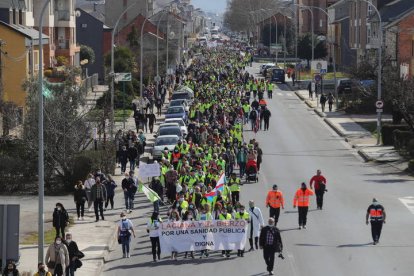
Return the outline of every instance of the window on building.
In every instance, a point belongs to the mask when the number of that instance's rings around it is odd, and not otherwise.
[[[21,9],[19,11],[19,16],[18,20],[20,25],[23,25],[23,13]]]
[[[16,24],[16,9],[12,9],[12,24]]]
[[[38,50],[34,50],[33,52],[33,56],[34,70],[37,71],[39,70],[39,52]]]

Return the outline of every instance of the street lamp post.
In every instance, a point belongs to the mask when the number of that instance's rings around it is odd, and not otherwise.
[[[114,137],[114,82],[115,78],[114,65],[114,47],[115,33],[117,29],[119,23],[124,14],[131,8],[137,4],[139,2],[135,2],[126,8],[120,15],[116,22],[112,31],[111,38],[111,69],[110,73],[111,79],[111,115],[110,134],[112,140]]]
[[[38,261],[43,263],[44,251],[44,130],[43,119],[44,121],[43,106],[43,40],[42,42],[43,36],[43,17],[50,0],[46,0],[43,6],[40,14],[39,23],[39,70],[38,95],[39,99],[38,108],[39,108],[38,113],[38,166],[38,208]]]
[[[378,54],[377,79],[377,100],[380,101],[382,100],[382,55],[383,41],[383,37],[382,18],[377,8],[372,2],[365,0],[359,0],[366,3],[372,7],[378,17],[379,22],[378,31],[378,37],[379,41],[378,50]],[[381,136],[382,118],[382,114],[381,112],[377,112],[377,145],[381,144]],[[353,0],[348,0],[351,1],[355,1]]]
[[[159,94],[159,84],[160,80],[159,71],[159,25],[162,20],[162,19],[164,16],[165,15],[169,13],[169,12],[164,10],[162,15],[161,15],[157,24],[157,46],[156,44],[157,49],[156,60],[156,82],[157,86],[156,88],[157,98]],[[168,48],[167,51],[168,53]],[[167,24],[168,25],[168,21]],[[168,26],[167,27],[168,30]],[[168,41],[168,38],[167,39]]]

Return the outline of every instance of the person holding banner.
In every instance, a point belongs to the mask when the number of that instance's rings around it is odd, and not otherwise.
[[[222,208],[221,214],[219,214],[218,219],[219,220],[223,221],[227,220],[231,220],[232,219],[232,215],[229,213],[228,212],[227,208]],[[222,250],[222,252],[221,257],[225,257],[230,258],[230,250]]]
[[[210,211],[210,206],[207,202],[206,204],[204,204],[201,210],[198,215],[196,220],[199,221],[209,221],[214,220]],[[209,255],[207,248],[206,250],[201,250],[200,260],[203,256],[207,257],[209,256]]]
[[[254,239],[254,243],[257,251],[258,247],[258,241],[260,233],[261,228],[264,226],[264,222],[261,210],[257,207],[255,207],[255,204],[253,200],[249,200],[249,207],[250,207],[248,211],[250,218],[250,222],[249,226],[250,228],[248,231],[250,248],[249,251],[254,251],[253,242],[253,237]]]
[[[149,235],[151,243],[152,248],[153,262],[157,262],[157,257],[159,261],[161,252],[159,234],[158,230],[160,225],[162,222],[161,218],[159,218],[159,213],[154,211],[147,225],[147,233],[149,233]]]
[[[240,205],[239,209],[235,214],[235,220],[244,220],[248,223],[250,223],[250,217],[249,213],[245,211],[245,207],[242,205]],[[238,250],[237,256],[242,257],[244,257],[244,248]]]

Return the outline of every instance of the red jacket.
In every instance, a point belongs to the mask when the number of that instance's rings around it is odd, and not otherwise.
[[[310,181],[310,188],[312,188],[313,183],[314,185],[315,190],[318,190],[319,188],[319,183],[323,182],[326,186],[327,183],[326,178],[324,176],[320,175],[316,175],[312,177]]]

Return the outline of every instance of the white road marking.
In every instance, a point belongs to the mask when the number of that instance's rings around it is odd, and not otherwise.
[[[288,93],[285,95],[289,96],[293,96],[293,94],[292,93]]]
[[[283,96],[284,95],[280,92],[277,92],[278,97],[279,96]]]
[[[407,196],[409,197],[405,197],[399,198],[399,199],[406,208],[413,214],[414,214],[414,196]]]

